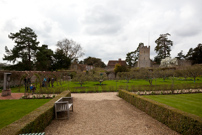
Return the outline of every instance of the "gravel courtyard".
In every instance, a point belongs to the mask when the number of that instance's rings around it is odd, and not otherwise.
[[[46,135],[105,135],[162,135],[175,135],[179,134],[170,129],[163,124],[154,119],[117,96],[118,93],[114,92],[108,93],[100,93],[76,94],[72,94],[74,105],[74,113],[71,112],[69,120],[53,120],[49,126],[45,129]]]

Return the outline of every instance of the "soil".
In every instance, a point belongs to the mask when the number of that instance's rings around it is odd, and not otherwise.
[[[23,93],[11,93],[11,95],[9,96],[3,96],[5,97],[1,96],[1,92],[0,94],[0,100],[8,100],[15,99],[19,99],[25,94]]]
[[[143,112],[133,106],[117,96],[118,92],[110,92],[106,93],[88,93],[72,94],[74,107],[74,112],[71,112],[68,120],[53,120],[49,126],[45,130],[46,135],[81,135],[79,134],[86,135],[105,135],[103,134],[110,135],[177,135],[179,134],[169,128],[165,125],[159,122]]]

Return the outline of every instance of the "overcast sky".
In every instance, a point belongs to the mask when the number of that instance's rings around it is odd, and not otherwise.
[[[142,42],[146,45],[150,45],[151,59],[156,55],[154,49],[156,45],[155,41],[159,36],[161,34],[170,33],[169,39],[170,39],[174,42],[171,53],[171,57],[175,57],[182,50],[186,54],[190,47],[195,48],[200,43],[202,43],[202,7],[201,9],[202,0],[0,0],[0,58],[1,56],[0,62],[7,62],[2,60],[3,56],[5,53],[5,45],[11,50],[14,46],[14,42],[7,37],[11,32],[13,33],[17,32],[22,28],[28,27],[32,28],[37,35],[40,45],[45,44],[49,45],[49,49],[55,50],[57,41],[65,39],[65,38],[72,39],[81,45],[86,55],[80,59],[86,59],[88,56],[100,58],[107,64],[108,60],[118,60],[118,58],[125,60],[127,53],[135,50],[140,42]]]

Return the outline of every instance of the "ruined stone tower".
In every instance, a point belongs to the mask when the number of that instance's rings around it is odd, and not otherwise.
[[[140,46],[139,51],[138,66],[139,67],[151,67],[150,52],[150,46],[146,47],[148,46],[141,45],[143,46]]]

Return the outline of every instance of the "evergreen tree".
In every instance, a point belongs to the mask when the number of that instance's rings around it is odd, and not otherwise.
[[[186,58],[185,57],[184,53],[183,55],[183,50],[180,50],[182,51],[178,53],[177,58],[182,59]]]
[[[194,53],[193,48],[190,48],[185,57],[185,59],[190,60],[192,59],[193,53],[193,51]]]
[[[71,63],[71,59],[64,54],[63,50],[60,50],[58,49],[53,56],[54,56],[53,60],[53,64],[52,69],[55,70],[64,69],[68,69],[70,67]]]
[[[51,68],[53,61],[52,59],[53,55],[53,51],[50,49],[48,49],[48,45],[42,45],[42,47],[38,47],[38,50],[36,54],[36,70],[42,71],[46,71],[51,70]]]
[[[188,59],[193,61],[193,64],[201,64],[202,62],[202,44],[200,44],[202,43],[198,44],[198,46],[189,52],[188,53],[189,56],[191,53],[191,57],[188,58]]]
[[[6,60],[10,62],[13,62],[14,65],[13,65],[8,68],[15,70],[32,70],[33,68],[33,62],[35,59],[35,57],[39,42],[37,40],[37,36],[31,28],[27,27],[24,28],[22,28],[19,32],[13,33],[9,33],[11,34],[7,36],[11,39],[14,40],[15,44],[16,44],[13,49],[9,50],[6,45],[5,49],[6,55],[4,53],[4,57],[3,60]],[[15,63],[17,64],[14,64]]]
[[[171,46],[173,46],[173,41],[169,40],[168,40],[167,36],[170,36],[170,34],[168,33],[164,34],[161,34],[160,37],[154,42],[158,45],[155,47],[155,50],[157,53],[156,59],[158,59],[158,61],[155,62],[159,63],[159,62],[159,58],[160,60],[165,59],[165,58],[170,56]]]

